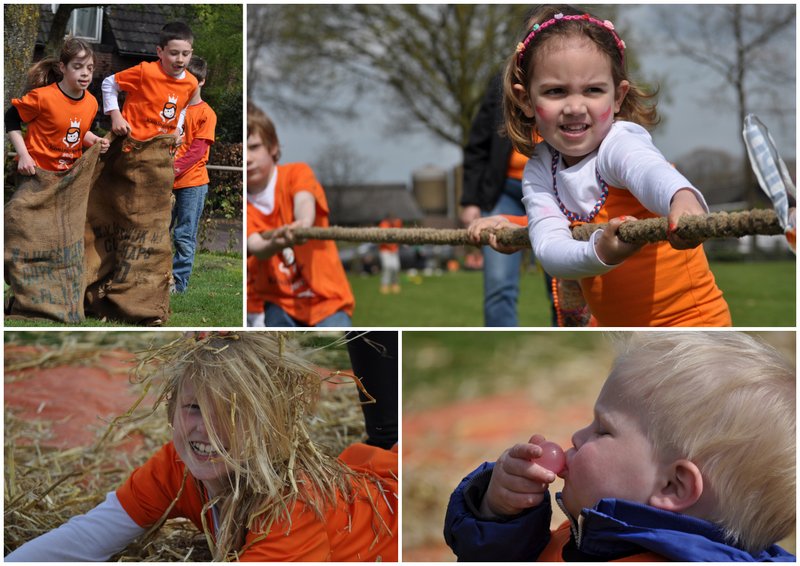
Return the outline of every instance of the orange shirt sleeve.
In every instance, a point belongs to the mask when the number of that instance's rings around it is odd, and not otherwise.
[[[23,122],[28,123],[34,121],[40,112],[40,102],[39,95],[40,89],[33,89],[20,98],[12,99],[11,103],[16,107]]]
[[[316,215],[326,217],[330,214],[327,201],[323,188],[316,178],[311,167],[304,163],[294,163],[292,167],[286,169],[287,173],[291,176],[288,183],[290,199],[292,202],[295,194],[304,191],[310,192],[314,196],[316,203]],[[315,225],[319,225],[319,218],[315,221]]]
[[[188,475],[182,494],[177,497],[183,481],[185,466],[179,458],[172,442],[164,446],[143,465],[135,470],[122,486],[116,490],[116,494],[124,509],[139,526],[147,528],[156,523],[176,498],[176,503],[167,518],[182,517],[189,518],[199,528],[203,528],[200,516],[203,505],[198,489],[192,477]]]
[[[128,92],[136,91],[141,87],[143,76],[143,62],[118,72],[113,75],[121,91]]]

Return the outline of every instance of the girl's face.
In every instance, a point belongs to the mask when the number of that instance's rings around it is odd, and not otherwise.
[[[608,133],[628,91],[628,81],[623,81],[618,85],[614,85],[610,59],[589,38],[579,37],[552,38],[535,52],[533,74],[527,93],[522,85],[515,85],[515,89],[523,105],[523,111],[528,118],[534,118],[538,132],[542,138],[559,152],[568,166],[576,164],[597,148]]]
[[[275,168],[277,151],[269,147],[262,139],[261,134],[252,134],[248,136],[247,145],[247,182],[248,192],[255,193],[259,192],[267,186]]]
[[[573,434],[573,447],[566,452],[566,469],[560,474],[565,483],[561,498],[571,516],[578,518],[582,508],[591,508],[604,498],[615,498],[647,504],[663,482],[668,468],[658,461],[651,443],[641,429],[638,420],[630,407],[624,407],[616,394],[614,383],[607,381],[596,402],[594,422]]]
[[[59,69],[63,76],[60,85],[65,92],[76,97],[86,90],[91,82],[94,69],[94,60],[92,55],[87,55],[86,51],[81,51],[66,64],[59,62]]]
[[[185,463],[193,477],[203,482],[212,497],[227,483],[228,473],[227,465],[221,455],[215,451],[209,439],[209,434],[204,423],[202,414],[197,399],[194,386],[190,379],[185,379],[179,393],[173,418],[173,442],[180,458]],[[221,436],[220,440],[226,448],[227,439]],[[215,421],[215,415],[208,415],[210,423]]]

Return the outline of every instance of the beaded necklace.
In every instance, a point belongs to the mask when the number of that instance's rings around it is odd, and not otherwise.
[[[601,189],[601,194],[591,211],[587,216],[580,215],[569,210],[560,199],[558,192],[556,174],[559,160],[561,157],[560,153],[556,151],[552,151],[552,160],[551,169],[553,181],[553,190],[560,209],[570,222],[579,222],[590,223],[605,203],[609,192],[607,183],[602,178],[596,166],[595,168],[595,175]]]

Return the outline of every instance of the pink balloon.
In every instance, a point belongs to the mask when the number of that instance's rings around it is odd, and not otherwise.
[[[543,452],[542,457],[536,458],[535,462],[539,465],[551,471],[556,474],[560,473],[565,467],[565,457],[564,452],[560,446],[552,442],[547,441],[540,444]]]

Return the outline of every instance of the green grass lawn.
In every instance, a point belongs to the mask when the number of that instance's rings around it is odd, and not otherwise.
[[[410,278],[404,274],[402,278],[402,292],[397,295],[381,295],[379,278],[351,275],[350,280],[356,299],[356,308],[353,320],[354,326],[431,327],[478,327],[483,325],[482,302],[482,273],[462,271],[438,276]],[[795,327],[796,299],[796,281],[795,262],[791,260],[756,262],[712,262],[712,270],[730,306],[735,327]],[[520,284],[519,313],[519,326],[532,327],[550,326],[549,304],[541,271],[532,270],[523,274]]]
[[[211,253],[198,253],[196,259],[187,294],[171,296],[170,306],[172,313],[165,327],[238,327],[243,326],[242,255]],[[21,320],[5,319],[5,327],[65,327],[62,323],[43,320]],[[85,327],[129,327],[130,324],[114,322],[102,322],[96,319],[90,318],[78,326]]]

